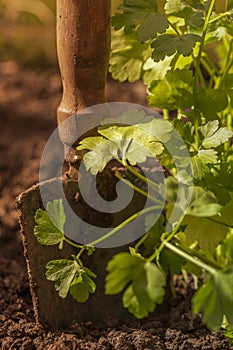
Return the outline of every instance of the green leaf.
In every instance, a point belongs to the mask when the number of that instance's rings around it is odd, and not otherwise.
[[[230,101],[230,106],[233,107],[233,90],[229,90],[228,93],[228,94]]]
[[[200,155],[196,155],[191,158],[191,161],[193,173],[194,178],[200,180],[204,178],[209,171],[210,171],[208,166],[203,162],[199,156]]]
[[[143,318],[148,316],[149,312],[153,312],[156,306],[156,304],[160,304],[163,300],[165,292],[164,290],[165,282],[166,284],[164,275],[158,268],[155,264],[148,262],[144,263],[144,269],[141,269],[138,271],[137,278],[134,279],[132,284],[128,287],[124,293],[122,298],[124,307],[128,309],[128,311],[138,318]]]
[[[128,309],[128,311],[138,318],[144,318],[148,316],[149,312],[153,312],[155,308],[154,305],[153,301],[149,298],[145,290],[142,290],[139,296],[139,297],[135,294],[132,283],[126,290],[123,295],[123,306]]]
[[[84,138],[84,139],[80,141],[79,146],[76,148],[79,150],[93,150],[100,145],[107,141],[106,140],[104,137],[100,136],[96,136],[94,137],[90,137]]]
[[[166,17],[161,13],[155,13],[147,16],[140,26],[137,33],[138,33],[138,37],[139,41],[143,43],[148,40],[154,38],[159,33],[164,33],[168,27],[168,23]]]
[[[166,279],[164,273],[153,263],[147,261],[144,265],[144,270],[146,274],[146,284],[145,289],[148,294],[148,295],[153,302],[157,304],[161,304],[163,300],[165,293],[165,292],[164,288],[166,284]],[[137,283],[140,284],[140,278],[138,278],[138,282],[134,281],[135,282],[133,286],[134,288],[135,294],[137,294]]]
[[[173,72],[168,71],[164,79],[152,82],[149,88],[149,96],[148,98],[150,105],[154,106],[159,108],[172,110],[179,109],[184,109],[189,107],[193,105],[193,76],[191,71],[187,69],[181,70],[177,69]]]
[[[112,75],[113,78],[118,80],[121,82],[128,80],[129,82],[133,82],[139,80],[141,76],[143,70],[142,68],[144,63],[151,55],[152,50],[148,44],[142,44],[138,41],[135,30],[130,34],[125,34],[123,30],[120,30],[112,33],[111,44],[111,50],[109,64],[109,71]]]
[[[125,289],[126,289],[122,297],[124,307],[128,308],[129,312],[133,313],[136,317],[141,318],[148,316],[148,313],[154,311],[156,304],[160,304],[162,302],[164,295],[164,287],[166,283],[165,277],[162,271],[153,263],[147,261],[137,254],[133,255],[129,253],[119,253],[108,263],[107,270],[109,272],[106,278],[106,294],[112,295],[113,294],[117,294]]]
[[[226,89],[233,90],[233,73],[231,73],[227,75],[224,80],[224,88]]]
[[[219,124],[218,120],[214,120],[209,122],[203,126],[199,128],[204,138],[203,142],[202,143],[203,147],[208,148],[216,147],[226,142],[233,136],[233,132],[229,130],[225,127],[218,128]]]
[[[193,263],[189,262],[186,263],[186,264],[182,266],[182,269],[185,270],[187,274],[191,274],[197,276],[202,276],[203,274],[203,272],[200,267],[199,267]]]
[[[55,200],[52,202],[48,202],[46,207],[46,211],[41,209],[37,209],[35,217],[35,221],[37,224],[34,229],[34,234],[40,244],[49,245],[54,245],[59,244],[63,241],[64,237],[64,225],[66,220],[66,216],[64,212],[64,208],[61,200]]]
[[[138,127],[147,133],[148,133],[148,138],[152,141],[158,140],[159,141],[165,144],[171,139],[171,133],[173,129],[172,124],[168,121],[161,118],[160,119],[158,118],[159,119],[154,119],[151,121],[147,123],[143,124],[139,124],[135,125],[137,129]],[[136,128],[136,135],[139,140],[141,139],[140,131],[137,133],[138,128],[137,130]]]
[[[175,119],[174,122],[174,126],[176,130],[184,141],[188,143],[186,145],[189,150],[190,144],[194,143],[194,127],[192,123],[191,122],[177,119]]]
[[[122,9],[124,6],[129,8],[127,9],[130,10],[130,8],[134,9],[136,12],[144,9],[150,11],[157,11],[157,4],[156,0],[124,0],[122,5],[119,6],[119,9]]]
[[[233,74],[231,73],[229,73],[229,75],[228,73],[222,83],[222,85],[229,98],[230,106],[233,107]]]
[[[175,14],[179,14],[184,16],[185,14],[184,10],[186,10],[188,13],[191,9],[196,10],[205,10],[205,8],[202,1],[194,0],[166,0],[165,8],[166,14],[170,14],[174,15]]]
[[[166,0],[166,3],[164,8],[167,15],[172,15],[176,16],[175,15],[183,17],[190,13],[191,9],[184,5],[184,4],[182,0]]]
[[[214,256],[217,262],[218,262],[223,266],[226,268],[228,268],[232,266],[233,264],[233,231],[231,228],[228,233],[226,237],[216,248],[215,253],[214,251]],[[231,208],[232,210],[232,206],[231,204]],[[231,220],[232,222],[232,217]]]
[[[162,61],[156,62],[151,58],[147,58],[149,59],[144,63],[143,68],[144,72],[143,76],[143,80],[146,85],[150,85],[150,83],[154,80],[162,80],[165,76],[168,71],[171,70],[171,64],[174,57],[172,56],[170,57],[164,57],[166,58]]]
[[[66,219],[65,212],[64,214],[64,209],[62,201],[62,199],[57,199],[59,200],[53,200],[52,202],[48,202],[46,206],[46,210],[52,220],[58,229],[62,232],[63,232],[64,226]]]
[[[155,246],[158,246],[161,242],[161,236],[165,231],[165,218],[163,214],[159,216],[158,214],[150,213],[152,214],[148,214],[145,218],[145,232],[148,233],[148,237],[146,239],[143,243],[143,246],[145,250],[144,253],[146,256],[151,255],[154,251]]]
[[[105,127],[110,125],[108,124],[119,124],[119,126],[121,126],[120,124],[132,125],[150,122],[151,121],[155,118],[154,117],[149,115],[145,115],[145,111],[141,110],[130,110],[125,112],[121,115],[116,117],[117,118],[111,117],[104,118],[101,122],[101,126],[102,125]]]
[[[89,298],[89,294],[95,292],[96,286],[94,282],[90,277],[97,277],[93,272],[83,266],[81,262],[80,262],[74,258],[74,260],[54,260],[47,263],[46,267],[47,271],[46,274],[46,278],[51,281],[55,282],[55,289],[57,290],[60,297],[65,298],[68,294],[69,291],[74,299],[79,302],[85,302]]]
[[[202,217],[206,217],[213,216],[219,213],[222,207],[218,202],[214,194],[201,187],[195,186],[183,185],[179,190],[179,197],[177,198],[177,182],[169,180],[171,181],[166,181],[168,197],[167,195],[167,209],[166,214],[168,219],[173,208],[175,204],[176,210],[180,217],[186,215],[183,220],[182,224],[187,226],[184,232],[187,232],[190,228],[201,232],[204,226],[203,227],[198,225],[195,227],[189,226],[189,223],[192,222],[191,216],[198,217],[200,221]],[[190,202],[191,203],[187,202],[187,198],[190,198],[191,194],[192,196]],[[166,179],[172,178],[171,176]]]
[[[158,237],[158,238],[160,242],[160,237],[161,235],[164,231],[165,227],[165,223],[164,216],[162,215],[158,216],[158,214],[154,213],[149,213],[145,218],[145,232],[150,233],[148,234],[152,237]]]
[[[203,19],[204,14],[203,9],[204,11],[204,7],[200,2],[196,2],[196,1],[192,3],[187,1],[177,0],[167,0],[165,6],[165,10],[168,15],[172,15],[178,17],[184,18],[186,22],[186,25],[189,25],[194,28],[202,27],[204,23],[204,17]]]
[[[189,207],[186,213],[188,215],[203,217],[213,216],[217,214],[218,214],[222,207],[220,204],[218,204],[217,200],[213,193],[202,188],[203,187],[194,186],[193,189],[192,199]]]
[[[218,199],[220,204],[224,205],[230,201],[231,199],[230,194],[233,190],[233,165],[227,162],[222,161],[222,162],[217,165],[217,169],[216,170],[212,169],[211,173],[208,173],[205,179],[205,182],[208,188],[209,189],[213,192]]]
[[[207,164],[216,164],[218,162],[217,153],[214,149],[209,149],[207,150],[199,150],[198,152],[198,156],[202,162],[202,163]]]
[[[200,217],[196,217],[187,215],[183,218],[182,224],[187,225],[185,231],[184,230],[187,240],[188,244],[192,244],[197,242],[202,250],[213,252],[218,245],[221,240],[225,239],[226,236],[229,230],[229,228],[210,220],[209,218]],[[213,219],[217,218],[214,215]]]
[[[219,121],[218,120],[215,120],[211,121],[200,127],[199,129],[201,132],[204,138],[207,138],[212,136],[218,129],[219,125]]]
[[[185,57],[182,55],[177,55],[176,53],[175,58],[177,58],[176,62],[175,63],[174,68],[177,69],[183,70],[185,68],[189,68],[191,65],[193,61],[193,59],[192,55],[190,55]],[[194,52],[195,52],[195,48],[194,50],[193,55],[195,56]],[[164,61],[163,59],[162,63]]]
[[[218,118],[217,113],[222,111],[226,108],[228,104],[228,100],[226,92],[222,90],[217,90],[205,89],[201,87],[198,87],[195,97],[196,101],[196,105],[198,109],[202,112],[204,117],[208,120],[215,118]]]
[[[195,28],[202,27],[204,24],[204,15],[203,11],[195,11],[197,12],[192,11],[186,19],[186,24],[193,28]]]
[[[230,201],[223,207],[220,214],[221,216],[219,221],[224,222],[225,224],[230,226],[233,227],[233,214],[232,216],[233,208],[233,192],[229,192]]]
[[[133,0],[124,0],[123,5],[118,8],[124,12],[122,13],[118,13],[112,17],[112,24],[115,28],[117,30],[125,27],[125,33],[131,33],[133,28],[136,26],[137,30],[138,38],[141,42],[145,42],[147,40],[155,37],[159,33],[165,32],[168,27],[168,23],[165,16],[161,13],[157,13],[157,5],[156,1],[151,1]]]
[[[70,293],[75,300],[82,303],[87,301],[90,295],[90,293],[94,293],[96,289],[96,285],[92,279],[86,274],[84,274],[81,279],[80,276],[74,278],[74,279],[70,286]]]
[[[90,151],[83,156],[84,163],[87,170],[90,170],[91,174],[95,175],[99,172],[103,171],[105,167],[111,159],[115,159],[117,156],[117,152],[118,148],[116,144],[110,141],[105,139],[106,138],[95,136],[97,137],[89,137],[82,140],[77,148],[79,150],[89,149]]]
[[[128,160],[129,163],[133,165],[144,162],[147,157],[155,157],[160,154],[161,154],[164,148],[161,142],[165,143],[170,139],[171,135],[172,126],[169,122],[162,119],[154,119],[147,123],[139,124],[128,126],[123,126],[111,125],[107,127],[103,126],[99,127],[98,131],[103,137],[96,136],[87,138],[81,141],[79,146],[77,148],[78,150],[89,149],[90,151],[83,156],[84,162],[87,169],[91,171],[91,173],[95,175],[103,170],[107,164],[112,159],[116,159],[121,158],[123,161]],[[128,116],[132,117],[132,111],[130,111]],[[127,113],[125,113],[125,118],[127,118]]]
[[[173,274],[177,274],[181,273],[181,269],[184,264],[185,266],[185,259],[176,254],[169,250],[165,248],[166,249],[163,249],[160,255],[159,260],[162,267],[167,274],[170,272]]]
[[[47,272],[46,273],[46,278],[51,281],[55,281],[55,289],[57,290],[60,297],[65,298],[67,295],[69,291],[70,286],[78,270],[78,266],[76,262],[77,261],[65,260],[55,260],[48,262],[46,265]]]
[[[203,313],[203,320],[211,330],[215,330],[220,328],[223,321],[223,316],[225,315],[230,325],[233,326],[233,292],[232,294],[233,286],[233,270],[232,268],[226,271],[218,271],[212,276],[209,279],[195,294],[192,301],[193,305],[193,312],[196,314],[200,312]]]
[[[209,137],[204,139],[203,143],[202,143],[205,148],[214,147],[216,147],[226,142],[233,136],[233,132],[229,130],[225,127],[223,127],[217,130],[213,135]]]
[[[196,10],[206,10],[206,6],[204,5],[202,0],[182,0],[182,1],[186,6],[190,6],[192,8]],[[207,5],[208,7],[208,4]]]
[[[228,322],[227,324],[223,324],[222,327],[223,329],[224,327],[224,333],[225,339],[226,337],[228,341],[231,346],[233,345],[233,328],[229,326]]]
[[[164,59],[166,55],[167,56],[171,56],[177,52],[178,53],[183,55],[184,56],[188,56],[191,54],[196,43],[200,41],[200,36],[196,34],[185,34],[178,36],[179,35],[167,34],[162,34],[156,38],[152,43],[151,46],[154,50],[152,54],[153,59],[157,62]]]
[[[123,160],[127,159],[131,165],[135,165],[137,162],[140,163],[145,161],[147,157],[155,156],[162,153],[163,147],[161,143],[157,142],[156,135],[148,133],[147,130],[148,129],[153,131],[152,127],[148,128],[151,124],[152,126],[156,123],[156,119],[147,124],[138,124],[130,126],[123,126],[125,127],[117,126],[111,126],[108,128],[100,129],[99,127],[98,132],[105,137],[115,144],[120,152],[120,158]]]
[[[105,289],[107,295],[113,295],[119,293],[125,289],[132,279],[138,268],[143,262],[142,258],[136,256],[132,256],[131,254],[124,252],[126,253],[120,253],[114,256],[108,263],[107,268],[108,274],[106,278],[106,285]]]
[[[103,170],[110,160],[117,157],[118,146],[114,143],[101,136],[96,136],[92,137],[88,137],[82,140],[76,150],[90,150],[90,152],[86,153],[83,157],[84,162],[86,169],[90,171],[94,176],[99,172],[103,171]]]
[[[205,284],[197,291],[192,300],[193,306],[193,310],[194,314],[201,312],[203,312],[203,320],[207,325],[210,329],[215,330],[220,326],[223,319],[223,316],[221,308],[220,302],[217,291],[215,289],[215,284],[212,276],[206,284]]]

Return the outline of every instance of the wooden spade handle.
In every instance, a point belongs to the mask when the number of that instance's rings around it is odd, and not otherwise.
[[[58,124],[62,123],[65,119],[82,109],[91,106],[105,102],[104,93],[104,89],[109,57],[110,37],[110,18],[111,0],[57,0],[57,48],[58,58],[63,86],[63,95],[62,100],[58,108],[57,115]],[[65,133],[60,135],[62,142],[66,143],[66,138]]]

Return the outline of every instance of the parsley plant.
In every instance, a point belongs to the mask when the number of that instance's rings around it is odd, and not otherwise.
[[[198,288],[193,298],[193,313],[202,313],[204,321],[210,329],[219,329],[223,323],[229,327],[233,327],[233,162],[232,135],[233,79],[233,0],[227,0],[225,12],[221,13],[216,12],[214,0],[167,0],[163,11],[159,11],[156,0],[124,0],[119,7],[119,11],[112,19],[112,24],[115,29],[112,34],[112,48],[110,60],[110,71],[113,77],[122,82],[126,80],[131,82],[142,79],[147,86],[149,105],[163,109],[164,119],[148,121],[141,111],[125,112],[133,116],[135,122],[133,126],[123,126],[109,120],[108,127],[99,126],[98,136],[88,137],[80,142],[77,150],[86,150],[83,160],[87,169],[95,175],[103,171],[111,160],[115,159],[130,172],[153,189],[154,193],[151,197],[152,206],[137,214],[145,216],[145,233],[128,252],[121,252],[114,256],[107,265],[106,294],[110,295],[122,293],[122,305],[138,318],[146,317],[162,302],[165,294],[166,276],[186,272],[202,278],[203,283]],[[66,219],[61,199],[48,203],[47,212],[41,209],[37,211],[35,219],[36,224],[34,233],[39,243],[47,245],[59,245],[60,249],[67,243],[77,247],[78,253],[69,260],[56,260],[48,262],[46,275],[47,279],[55,282],[55,287],[61,297],[65,298],[69,292],[78,302],[84,302],[95,289],[95,274],[82,264],[81,255],[85,252],[92,255],[96,244],[112,235],[136,218],[136,214],[130,217],[101,238],[85,246],[75,244],[64,235],[64,224]],[[171,123],[181,136],[190,154],[194,180],[192,199],[184,217],[183,216],[169,233],[166,229],[170,213],[177,197],[178,181],[186,183],[187,177],[184,170],[183,177],[177,179],[177,170],[173,160],[161,141],[169,142],[172,134]],[[145,178],[137,169],[136,164],[143,162],[152,155],[157,158],[167,173],[165,181],[167,192],[164,214],[151,226],[156,217],[155,210],[162,205],[158,195],[158,184]],[[148,196],[142,187],[124,182],[143,195]],[[168,122],[171,111],[176,111],[176,117]],[[124,180],[118,171],[115,176],[120,180]],[[183,203],[181,196],[180,206],[181,212]],[[187,191],[190,184],[187,180]]]

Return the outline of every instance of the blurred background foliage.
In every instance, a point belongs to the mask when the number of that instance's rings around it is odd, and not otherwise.
[[[21,64],[40,69],[56,66],[57,62],[56,57],[55,30],[55,16],[56,0],[0,0],[0,61],[15,60]],[[121,0],[112,0],[112,13],[115,13],[118,5],[123,1]],[[218,0],[217,3],[218,11],[220,11],[224,8],[225,0]],[[159,7],[162,8],[166,0],[158,0]]]
[[[15,60],[22,64],[30,66],[40,69],[56,65],[55,34],[55,0],[0,0],[0,61],[11,60]]]

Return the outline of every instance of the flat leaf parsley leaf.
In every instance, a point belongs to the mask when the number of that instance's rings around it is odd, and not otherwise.
[[[217,214],[221,210],[222,206],[218,204],[217,199],[212,192],[208,191],[207,191],[201,187],[195,186],[194,186],[193,190],[192,199],[189,207],[186,213],[186,214],[194,216],[203,217],[213,216]]]
[[[226,142],[233,136],[233,132],[224,127],[219,128],[219,122],[218,120],[214,120],[209,122],[203,126],[200,127],[200,130],[204,138],[202,144],[204,148],[214,148]]]
[[[97,137],[90,137],[86,138],[80,142],[80,144],[77,148],[77,150],[83,150],[87,149],[91,152],[86,153],[83,158],[86,169],[90,171],[94,176],[99,172],[103,171],[108,162],[113,159],[117,158],[118,145],[111,141],[103,137],[95,136]]]
[[[164,288],[166,284],[165,274],[153,263],[147,261],[138,254],[131,255],[130,253],[119,253],[113,257],[113,258],[108,264],[107,268],[108,274],[106,278],[106,294],[110,295],[117,294],[124,290],[123,299],[123,303],[124,307],[128,308],[129,312],[140,318],[148,317],[148,313],[154,311],[156,304],[160,304],[163,300],[165,292]]]
[[[187,69],[180,70],[176,69],[174,72],[168,71],[164,78],[161,80],[153,81],[149,88],[149,96],[148,98],[150,105],[171,110],[188,108],[193,105],[193,76],[191,71]]]
[[[111,51],[109,63],[110,65],[109,70],[111,73],[113,78],[118,80],[121,82],[128,80],[129,82],[133,82],[140,79],[142,72],[142,68],[144,63],[151,55],[152,50],[148,43],[143,44],[138,41],[136,35],[135,31],[129,34],[125,34],[123,30],[120,30],[112,33],[111,46]]]
[[[171,34],[163,34],[159,36],[152,42],[151,47],[155,49],[154,50],[152,54],[153,59],[157,62],[164,59],[167,56],[171,56],[176,53],[182,54],[184,56],[189,56],[192,52],[195,45],[195,44],[201,40],[200,36],[196,34],[184,34],[179,36]]]
[[[34,234],[40,244],[49,245],[54,245],[58,244],[62,242],[64,238],[64,226],[66,219],[66,217],[61,199],[51,202],[47,202],[46,210],[38,209],[35,216],[35,220],[37,224],[34,229]]]
[[[166,14],[171,15],[177,17],[184,18],[187,26],[188,25],[194,28],[202,27],[204,23],[204,12],[205,8],[203,4],[201,2],[197,1],[172,0],[167,0],[165,6],[165,10]]]
[[[168,141],[171,137],[170,132],[172,128],[171,124],[167,121],[160,119],[154,119],[150,122],[145,124],[137,124],[129,126],[121,126],[111,125],[108,127],[104,126],[98,127],[98,133],[103,136],[96,136],[87,138],[81,141],[77,149],[80,150],[88,150],[90,151],[83,156],[85,166],[94,175],[102,171],[110,160],[113,159],[122,160],[123,164],[127,160],[132,165],[144,162],[147,157],[155,157],[161,154],[164,148],[162,144]]]
[[[233,326],[233,292],[232,294],[233,286],[233,268],[226,271],[216,271],[209,279],[196,293],[193,298],[193,310],[195,314],[199,313],[199,312],[203,313],[203,319],[204,321],[210,329],[215,329],[220,328],[223,321],[223,316],[225,315],[230,325]]]
[[[90,277],[96,277],[95,273],[94,275],[89,269],[84,268],[84,272],[87,272],[75,277],[70,286],[70,293],[75,300],[79,302],[84,302],[88,300],[89,296],[90,293],[94,293],[96,289],[96,285],[92,278]]]
[[[157,4],[155,0],[146,1],[144,0],[124,0],[123,5],[119,6],[118,9],[123,11],[123,13],[117,13],[112,19],[112,24],[115,28],[117,30],[125,26],[125,33],[131,33],[132,29],[136,27],[138,38],[141,42],[145,42],[145,41],[155,37],[159,33],[164,33],[169,26],[166,17],[161,13],[157,12]]]
[[[79,302],[85,302],[88,298],[90,293],[94,293],[96,288],[95,284],[91,277],[96,277],[96,275],[88,269],[84,267],[80,261],[75,259],[73,260],[54,260],[47,263],[46,268],[47,269],[46,276],[47,279],[55,282],[55,289],[57,290],[60,297],[65,298],[70,291],[73,298]]]

